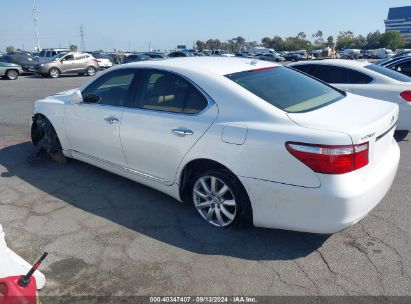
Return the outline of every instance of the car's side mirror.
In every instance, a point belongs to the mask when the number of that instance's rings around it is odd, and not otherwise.
[[[73,104],[79,104],[83,102],[83,98],[80,90],[76,90],[72,95],[70,99],[71,103],[71,104],[75,105]]]
[[[97,95],[90,93],[86,95],[83,100],[84,103],[98,103],[101,99],[101,97]]]

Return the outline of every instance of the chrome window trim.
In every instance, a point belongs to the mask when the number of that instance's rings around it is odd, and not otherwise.
[[[139,108],[139,107],[115,106],[111,106],[113,107],[118,108],[148,111],[162,113],[173,114],[177,115],[194,116],[200,115],[205,112],[213,106],[216,102],[211,98],[209,94],[198,85],[190,79],[184,75],[180,74],[180,73],[161,68],[141,67],[123,67],[125,68],[120,68],[110,71],[109,73],[113,73],[117,71],[134,70],[155,70],[170,73],[178,76],[182,78],[188,82],[192,85],[205,97],[207,101],[207,105],[204,109],[197,113],[193,113],[173,112],[159,110]],[[99,77],[92,82],[80,92],[82,93],[96,81],[101,77],[108,74],[108,73],[105,73]],[[82,104],[93,104],[91,103],[79,103]],[[94,103],[97,105],[99,103]],[[112,105],[105,105],[110,106]]]

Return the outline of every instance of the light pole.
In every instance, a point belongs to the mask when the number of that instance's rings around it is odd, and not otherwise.
[[[37,24],[37,12],[35,4],[35,0],[33,0],[33,17],[35,28],[37,44],[37,51],[40,52],[41,50],[39,39],[38,29]]]

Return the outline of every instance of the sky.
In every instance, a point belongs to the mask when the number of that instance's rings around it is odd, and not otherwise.
[[[198,40],[206,40],[210,38],[225,40],[242,35],[247,41],[260,41],[264,37],[272,37],[276,35],[283,37],[294,36],[303,30],[309,37],[318,30],[322,30],[326,38],[332,34],[335,38],[339,31],[351,30],[356,34],[365,34],[376,30],[385,31],[384,20],[388,17],[388,8],[411,5],[411,0],[339,0],[335,1],[319,0],[296,0],[292,1],[276,0],[159,0],[74,0],[65,1],[44,0],[36,0],[40,44],[41,48],[67,47],[71,44],[81,45],[80,25],[83,25],[85,46],[87,50],[128,50],[147,51],[149,46],[153,49],[167,50],[174,49],[178,45],[186,45],[190,47]],[[34,50],[36,42],[32,10],[33,0],[0,0],[1,19],[0,34],[0,50],[4,51],[7,46],[11,45],[28,50]]]

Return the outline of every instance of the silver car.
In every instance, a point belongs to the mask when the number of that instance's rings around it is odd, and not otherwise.
[[[36,73],[37,73],[45,77],[58,78],[62,74],[69,74],[76,73],[82,75],[94,76],[98,70],[99,66],[97,60],[92,56],[90,54],[77,52],[67,52],[69,53],[59,54],[55,56],[49,61],[42,63],[37,64],[35,67]]]
[[[264,54],[258,55],[258,57],[260,60],[264,60],[274,62],[280,62],[285,61],[285,58],[278,54],[268,53]]]
[[[18,65],[13,63],[3,62],[0,61],[0,78],[3,77],[6,79],[11,80],[16,80],[19,76],[19,75],[23,74],[23,70],[21,66]]]

